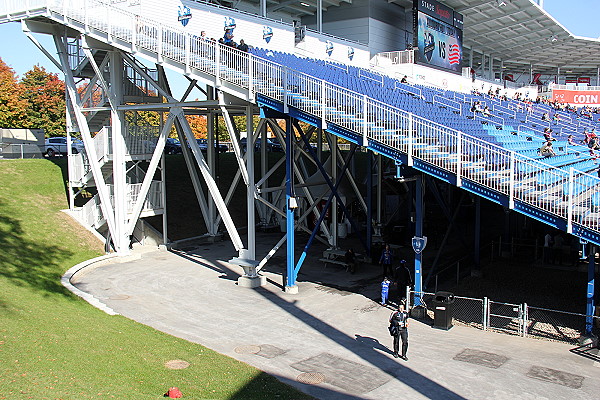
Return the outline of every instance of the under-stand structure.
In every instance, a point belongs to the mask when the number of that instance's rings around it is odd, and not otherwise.
[[[413,248],[415,252],[416,304],[437,264],[424,268],[422,254],[426,244],[423,222],[426,183],[450,222],[447,237],[458,212],[436,192],[438,183],[484,198],[594,244],[600,244],[596,213],[581,219],[579,213],[586,203],[573,192],[576,184],[592,195],[598,182],[571,170],[566,176],[563,171],[557,188],[568,200],[549,204],[541,191],[530,189],[549,172],[559,174],[560,170],[521,157],[473,137],[344,88],[271,61],[165,25],[108,3],[85,1],[82,9],[79,2],[41,2],[33,7],[10,3],[2,21],[21,21],[23,31],[64,74],[67,91],[68,141],[75,132],[84,140],[85,151],[69,156],[70,209],[82,222],[104,238],[108,249],[125,256],[134,242],[155,239],[168,245],[164,151],[167,135],[176,130],[207,230],[206,237],[212,240],[219,238],[221,223],[238,254],[231,261],[243,268],[240,286],[257,287],[265,282],[259,273],[275,252],[287,241],[286,292],[297,292],[296,280],[311,244],[316,240],[335,250],[343,230],[357,234],[367,254],[372,250],[373,239],[381,240],[384,222],[382,194],[383,156],[396,167],[395,178],[413,181],[408,190],[415,195]],[[233,184],[224,195],[215,181],[215,118],[224,119],[238,168]],[[240,180],[246,186],[247,234],[245,246],[228,208]],[[286,234],[263,256],[256,252],[256,225],[281,226]],[[366,197],[348,169],[358,149],[368,152]],[[208,145],[204,155],[195,138],[186,115],[201,115],[207,118]],[[189,84],[181,99],[173,97],[164,67],[188,79]],[[286,155],[270,166],[266,161],[267,130],[282,146]],[[594,302],[594,259],[590,256],[587,298],[590,333]],[[141,218],[152,215],[163,215],[162,235],[154,235]],[[245,115],[247,140],[245,148],[231,118]],[[295,234],[299,230],[311,235],[296,262]],[[35,39],[34,32],[53,36],[55,50],[46,49]],[[478,263],[480,219],[476,206],[474,257]],[[344,157],[338,145],[339,137],[351,145]],[[285,178],[277,185],[273,172],[285,168]],[[81,207],[74,207],[89,192],[96,193]],[[192,91],[201,91],[203,100],[190,100]],[[347,205],[354,202],[361,211],[353,214]],[[429,271],[423,283],[423,270]]]
[[[316,239],[331,248],[338,247],[339,230],[349,224],[354,232],[361,232],[346,204],[357,200],[363,210],[371,210],[349,170],[357,145],[343,159],[336,136],[313,126],[302,125],[297,120],[235,97],[210,85],[201,87],[196,79],[187,76],[190,85],[181,99],[174,98],[163,65],[157,63],[154,69],[146,67],[130,53],[65,28],[41,26],[39,22],[23,20],[24,33],[64,72],[67,92],[68,141],[75,135],[82,137],[86,151],[76,154],[68,153],[70,208],[73,215],[105,240],[107,250],[126,256],[134,244],[156,237],[149,225],[143,223],[143,216],[163,215],[162,235],[153,241],[168,246],[164,148],[169,132],[176,131],[207,230],[206,240],[219,240],[221,223],[239,255],[229,261],[243,268],[244,273],[239,282],[240,286],[255,287],[266,283],[259,272],[278,249],[287,241],[287,263],[286,292],[297,292],[296,278],[310,244]],[[233,183],[226,194],[222,194],[216,184],[216,118],[224,119],[238,167]],[[245,185],[247,196],[247,241],[245,246],[227,207],[240,181]],[[257,258],[255,240],[257,227],[285,226],[285,234],[265,256]],[[207,148],[202,152],[188,122],[186,115],[201,115],[207,118]],[[283,144],[285,156],[273,165],[267,165],[267,131]],[[298,263],[294,264],[294,239],[296,230],[311,234]],[[58,58],[36,40],[31,31],[49,33],[53,36]],[[234,116],[245,116],[247,141],[243,143],[233,120]],[[285,167],[285,182],[273,185],[272,175],[281,167]],[[192,91],[200,91],[206,100],[189,100]],[[87,193],[96,191],[82,207],[75,207]],[[370,246],[369,239],[362,237],[366,252]],[[204,193],[200,178],[205,182],[209,193]],[[338,210],[342,211],[345,224],[341,224]],[[381,212],[374,223],[381,225]],[[280,120],[285,120],[285,129],[280,126]],[[378,202],[382,198],[378,188]],[[331,216],[326,224],[326,214]]]

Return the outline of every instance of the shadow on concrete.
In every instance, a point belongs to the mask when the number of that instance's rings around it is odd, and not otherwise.
[[[600,363],[600,349],[596,347],[593,347],[589,345],[580,346],[569,350],[572,353],[577,355],[591,360],[595,362]]]
[[[254,290],[275,305],[306,325],[311,327],[322,335],[344,347],[378,370],[399,380],[417,392],[428,398],[451,399],[464,399],[463,397],[406,366],[399,363],[382,352],[389,353],[389,349],[370,338],[362,335],[358,332],[351,336],[339,330],[333,326],[299,308],[294,300],[289,301],[263,287]],[[206,265],[211,269],[223,273],[240,275],[224,265],[219,270],[210,265]],[[194,258],[178,252],[176,254],[188,260],[201,265],[205,264]],[[323,392],[321,387],[314,387],[315,394],[322,398],[328,398],[327,393]],[[358,337],[366,339],[359,341]],[[386,330],[387,320],[384,325]],[[227,268],[229,273],[225,272]]]
[[[375,350],[379,350],[383,352],[388,354],[393,355],[393,350],[390,349],[386,346],[380,343],[377,339],[365,336],[363,336],[356,334],[355,333],[356,341],[362,345],[369,346]]]
[[[272,388],[277,386],[272,384],[275,379],[292,387],[297,387],[298,382],[289,379],[279,375],[272,375],[263,372],[228,399],[230,400],[272,399],[277,398],[281,398],[281,395]],[[287,397],[296,400],[313,399],[310,393],[318,391],[320,396],[324,398],[333,399],[361,400],[364,398],[332,390],[307,384],[305,388],[307,393],[299,392],[293,397]],[[256,393],[260,393],[260,396],[256,396]]]

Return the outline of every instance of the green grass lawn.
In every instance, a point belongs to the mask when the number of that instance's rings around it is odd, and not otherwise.
[[[63,176],[65,160],[54,162],[46,160],[3,160],[0,166],[0,399],[159,399],[172,386],[180,387],[186,399],[305,399],[310,397],[254,368],[201,346],[168,335],[120,316],[109,316],[68,292],[60,283],[60,276],[72,266],[82,261],[102,254],[102,245],[86,231],[59,210],[68,207]],[[191,363],[187,369],[172,370],[165,367],[165,362],[177,359]]]

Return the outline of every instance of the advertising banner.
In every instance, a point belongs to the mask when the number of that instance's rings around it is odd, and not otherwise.
[[[446,69],[457,73],[461,73],[462,47],[462,31],[451,25],[436,19],[422,12],[418,12],[417,58],[417,62],[429,66]]]
[[[588,105],[593,106],[600,105],[600,91],[576,90],[552,89],[552,96],[553,100],[564,103],[575,105],[582,105],[580,106]]]

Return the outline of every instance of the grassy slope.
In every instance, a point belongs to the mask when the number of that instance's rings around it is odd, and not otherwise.
[[[0,161],[0,318],[0,399],[88,399],[92,398],[157,399],[171,386],[178,386],[187,398],[241,399],[310,398],[249,366],[200,346],[162,333],[119,316],[108,316],[69,293],[59,283],[60,274],[76,263],[101,254],[101,246],[92,236],[58,210],[67,207],[61,167],[47,160]],[[181,358],[192,365],[184,370],[170,370],[164,367],[165,361]]]

